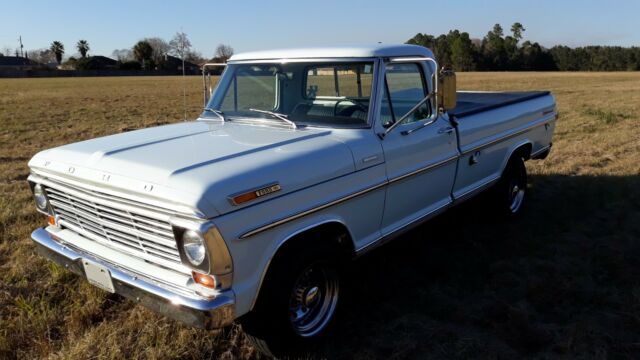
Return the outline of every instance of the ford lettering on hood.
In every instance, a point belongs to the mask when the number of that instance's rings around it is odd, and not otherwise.
[[[79,179],[84,173],[87,181],[101,180],[105,173],[111,177],[121,177],[140,182],[140,193],[149,196],[159,193],[179,195],[173,201],[177,203],[188,201],[183,205],[192,206],[209,217],[225,213],[234,208],[227,197],[264,185],[278,183],[281,188],[279,195],[350,173],[354,170],[354,162],[349,148],[342,142],[333,138],[331,130],[304,128],[298,130],[267,126],[236,125],[232,122],[197,121],[163,126],[118,134],[71,144],[41,152],[31,160],[30,167],[47,171],[51,169],[63,176]],[[320,157],[326,165],[318,167]],[[148,192],[150,185],[156,187]]]

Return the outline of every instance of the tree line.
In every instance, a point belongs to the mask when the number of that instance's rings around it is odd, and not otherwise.
[[[458,71],[635,71],[640,70],[640,47],[598,46],[590,46],[574,48],[559,45],[551,48],[545,48],[536,42],[522,41],[525,29],[521,23],[517,22],[510,27],[510,34],[506,34],[500,24],[496,24],[482,39],[471,39],[468,33],[457,30],[452,30],[448,33],[437,36],[419,33],[407,41],[408,44],[420,45],[432,49],[440,65],[448,66]]]
[[[207,59],[199,52],[194,50],[187,34],[183,32],[177,32],[170,41],[157,37],[144,38],[136,42],[131,48],[119,49],[114,50],[111,55],[117,62],[117,68],[129,70],[152,70],[156,69],[162,70],[174,65],[175,61],[170,61],[169,56],[198,65],[205,62],[225,62],[235,53],[231,46],[223,44],[218,45],[211,59]],[[25,57],[39,63],[46,64],[55,62],[63,68],[84,70],[95,69],[103,64],[88,54],[90,47],[89,42],[83,39],[76,42],[76,48],[81,57],[78,58],[71,56],[64,60],[65,46],[61,41],[53,41],[48,48],[32,50],[25,52]],[[5,48],[3,52],[10,53],[10,49]],[[20,56],[16,50],[16,57]],[[0,56],[5,56],[1,52]]]
[[[196,64],[200,64],[210,61],[215,61],[226,62],[233,55],[234,51],[231,46],[223,44],[219,44],[215,50],[212,58],[204,58],[201,53],[193,49],[187,34],[183,32],[177,32],[172,39],[168,42],[158,37],[145,38],[135,43],[132,48],[114,50],[112,56],[120,62],[126,67],[128,65],[135,66],[139,63],[142,69],[162,69],[166,64],[168,55]]]
[[[452,29],[448,34],[434,35],[418,33],[406,43],[424,46],[433,50],[440,64],[451,67],[458,71],[633,71],[640,70],[640,47],[598,46],[590,46],[574,48],[558,45],[551,48],[545,48],[538,43],[523,39],[526,30],[521,23],[517,22],[512,25],[507,35],[500,24],[496,24],[482,39],[472,39],[467,32]],[[138,41],[130,48],[113,50],[111,56],[118,61],[117,67],[123,69],[165,69],[172,65],[166,56],[173,56],[195,64],[201,64],[207,61],[214,62],[225,62],[235,51],[228,45],[220,44],[216,49],[211,59],[204,58],[201,53],[193,49],[186,33],[179,32],[169,41],[156,37],[145,38]],[[28,51],[26,57],[37,62],[45,64],[55,61],[64,68],[91,69],[100,64],[87,55],[90,49],[89,41],[80,39],[76,44],[76,48],[80,54],[80,58],[70,57],[63,62],[65,51],[64,43],[54,40],[48,48]],[[12,50],[5,48],[4,53],[9,54]]]
[[[175,66],[175,62],[171,61],[168,56],[183,60],[190,63],[198,65],[208,61],[219,62],[225,62],[232,56],[234,51],[231,46],[223,44],[218,45],[211,60],[203,57],[201,53],[193,49],[192,45],[186,33],[178,31],[170,41],[157,37],[144,38],[136,42],[131,48],[119,49],[114,50],[111,55],[114,59],[118,61],[118,68],[128,70],[137,70],[141,69],[146,70],[159,70],[170,69]],[[77,68],[81,69],[92,68],[83,64],[82,59],[77,61]],[[68,61],[75,60],[70,58]]]

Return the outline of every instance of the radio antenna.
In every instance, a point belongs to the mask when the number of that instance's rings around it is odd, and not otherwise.
[[[183,31],[182,27],[181,25],[180,32],[180,40],[182,63],[182,69],[183,101],[184,117],[184,121],[187,121],[187,110],[186,87],[186,83],[185,60],[185,38],[186,36]]]

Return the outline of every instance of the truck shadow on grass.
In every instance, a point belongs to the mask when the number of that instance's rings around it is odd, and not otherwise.
[[[340,318],[314,355],[331,358],[517,358],[525,356],[546,357],[638,357],[640,353],[640,228],[640,176],[588,176],[530,175],[530,185],[525,212],[522,217],[513,221],[505,221],[486,210],[488,199],[480,197],[464,204],[361,258],[347,272],[348,295],[342,305]]]

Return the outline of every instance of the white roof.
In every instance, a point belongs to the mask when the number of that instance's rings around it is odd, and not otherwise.
[[[300,48],[248,52],[233,55],[228,61],[251,60],[283,59],[298,58],[355,58],[388,57],[421,56],[433,57],[432,52],[428,49],[421,46],[405,44],[376,44],[372,45],[350,46],[328,47]]]

